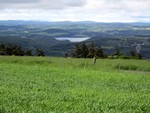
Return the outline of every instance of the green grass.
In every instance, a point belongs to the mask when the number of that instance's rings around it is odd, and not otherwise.
[[[14,56],[10,57],[0,57],[0,113],[150,113],[150,60],[125,60],[117,59],[113,60],[107,59],[98,59],[96,65],[92,64],[92,59],[81,59],[65,58],[43,57],[17,57]],[[118,65],[123,67],[131,67],[135,65],[136,69],[125,70],[121,68],[116,68]]]

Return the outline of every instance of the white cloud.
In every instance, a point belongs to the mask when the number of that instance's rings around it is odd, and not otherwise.
[[[3,8],[7,8],[22,9],[60,9],[70,7],[80,7],[86,4],[86,0],[21,0],[23,1],[19,0],[0,0],[0,7]]]
[[[18,0],[7,0],[0,0],[0,19],[3,20],[13,19],[28,20],[37,20],[58,21],[66,21],[64,20],[77,21],[89,20],[93,21],[110,22],[124,22],[145,21],[150,21],[150,0],[35,0],[25,0],[22,1]]]

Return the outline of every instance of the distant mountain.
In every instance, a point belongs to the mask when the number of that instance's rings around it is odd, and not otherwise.
[[[18,20],[0,20],[0,25],[33,25],[48,24],[68,24],[66,23],[71,24],[98,24],[105,25],[103,24],[108,25],[126,25],[124,24],[129,25],[134,25],[132,24],[137,25],[150,24],[150,22],[134,22],[130,23],[118,22],[106,23],[108,22],[101,22],[87,21],[32,21]]]
[[[59,29],[46,29],[45,32],[50,33],[59,33],[57,32],[62,33],[69,33],[65,30]]]
[[[46,24],[44,25],[49,24],[49,22],[43,21],[30,21],[16,20],[0,20],[0,25],[6,25],[10,26],[19,25],[41,25]]]
[[[40,48],[46,51],[47,55],[58,56],[62,56],[64,52],[68,52],[72,50],[73,48],[74,43],[72,43],[68,41],[60,41],[55,39],[64,37],[71,38],[77,38],[90,37],[90,39],[84,42],[88,43],[93,42],[98,46],[100,46],[104,48],[105,52],[109,53],[107,54],[112,54],[115,48],[115,47],[119,47],[122,51],[128,54],[131,48],[132,44],[136,43],[138,44],[142,44],[141,49],[142,55],[143,53],[144,58],[150,58],[150,23],[143,23],[139,22],[131,23],[106,23],[87,21],[72,22],[70,21],[52,22],[32,21],[10,20],[6,21],[0,21],[0,43],[8,43],[17,44],[22,46],[25,48],[30,48],[35,50],[36,48]]]
[[[50,36],[40,35],[33,34],[28,37],[30,38],[28,39],[33,40],[37,42],[42,43],[46,45],[46,44],[49,45],[53,45],[67,43],[71,43],[68,41],[61,41],[57,40],[53,37]]]

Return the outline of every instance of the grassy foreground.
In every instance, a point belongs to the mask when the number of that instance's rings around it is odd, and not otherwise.
[[[107,59],[99,59],[95,65],[92,64],[92,59],[82,59],[64,58],[42,57],[2,57],[1,55],[0,60],[0,113],[150,113],[150,61],[146,60],[125,60],[117,59],[113,60]]]

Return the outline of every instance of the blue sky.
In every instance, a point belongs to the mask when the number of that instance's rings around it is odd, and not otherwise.
[[[52,21],[88,21],[107,22],[150,22],[150,0],[0,0],[0,20],[31,20]]]

